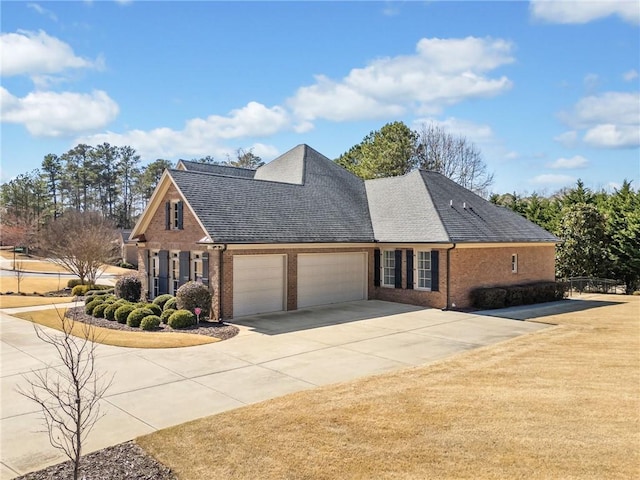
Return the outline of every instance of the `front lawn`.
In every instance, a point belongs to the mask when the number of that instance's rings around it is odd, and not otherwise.
[[[137,442],[183,479],[271,479],[294,478],[325,479],[348,478],[456,479],[463,478],[640,478],[640,297],[598,295],[589,298],[622,303],[537,319],[560,325],[484,348],[477,349],[431,365],[301,392],[195,421],[139,438]]]

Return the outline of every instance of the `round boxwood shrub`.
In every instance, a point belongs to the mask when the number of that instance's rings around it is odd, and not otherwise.
[[[71,294],[74,296],[84,296],[89,290],[93,289],[93,285],[77,285],[72,289]]]
[[[168,324],[171,328],[176,329],[185,328],[196,324],[196,317],[193,313],[188,310],[183,309],[179,309],[169,316]]]
[[[85,313],[89,314],[90,315],[92,314],[93,310],[96,306],[101,304],[103,303],[102,300],[94,300],[85,305]]]
[[[193,313],[196,307],[201,309],[200,319],[210,316],[209,315],[211,305],[212,295],[207,286],[198,282],[190,281],[181,286],[178,290],[176,295],[177,305],[178,309],[188,310]]]
[[[161,319],[162,323],[167,323],[169,318],[173,313],[177,311],[178,310],[174,309],[170,308],[171,309],[163,310],[163,311],[161,315]]]
[[[145,303],[142,307],[152,310],[153,314],[159,316],[161,315],[162,311],[161,307],[153,303]]]
[[[175,297],[169,294],[162,294],[157,297],[153,300],[153,304],[158,305],[162,310],[166,302]]]
[[[67,283],[67,288],[74,288],[75,286],[82,285],[82,283],[80,279],[69,279]]]
[[[174,297],[172,297],[172,298],[166,301],[163,306],[163,310],[167,310],[172,309],[176,310],[177,308],[177,299]]]
[[[125,299],[131,302],[136,302],[140,300],[142,291],[142,283],[138,273],[134,274],[126,274],[121,276],[116,282],[114,291],[117,297],[120,298]]]
[[[154,315],[153,311],[145,307],[137,308],[131,311],[127,317],[126,323],[128,326],[136,328],[140,326],[141,320],[145,317],[150,315]]]
[[[135,305],[127,303],[122,305],[118,306],[115,311],[114,317],[117,322],[122,324],[126,324],[128,316],[132,311],[136,309]]]
[[[140,323],[140,328],[143,330],[153,330],[159,327],[161,320],[160,316],[154,315],[148,315],[143,318]]]
[[[94,307],[92,313],[93,316],[97,318],[104,318],[104,310],[111,304],[104,302],[102,302]]]

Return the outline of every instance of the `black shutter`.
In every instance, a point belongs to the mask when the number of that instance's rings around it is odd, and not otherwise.
[[[431,291],[439,291],[439,252],[432,249],[431,254]]]
[[[162,250],[158,252],[159,260],[159,278],[158,291],[159,295],[168,293],[169,289],[169,279],[168,275],[169,265],[169,252],[166,250]]]
[[[205,251],[202,255],[202,265],[203,269],[202,278],[201,280],[204,285],[209,286],[209,253]]]
[[[178,223],[178,229],[182,230],[183,228],[183,202],[181,201],[177,203],[178,209],[177,213]]]
[[[183,285],[189,281],[190,273],[190,251],[181,251],[179,254],[179,286]]]
[[[395,250],[395,288],[402,288],[402,250],[397,249],[399,250]]]
[[[406,289],[414,289],[414,264],[413,260],[414,260],[413,256],[414,254],[412,249],[406,249],[406,268],[407,284]]]
[[[165,204],[165,229],[170,230],[171,228],[171,202],[167,201]]]
[[[374,286],[379,287],[381,282],[381,254],[380,249],[375,249],[374,252]]]
[[[143,259],[144,267],[146,274],[146,284],[147,288],[146,293],[146,297],[150,299],[152,288],[152,284],[150,268],[150,250],[146,249],[143,252]],[[144,291],[142,296],[145,296]]]

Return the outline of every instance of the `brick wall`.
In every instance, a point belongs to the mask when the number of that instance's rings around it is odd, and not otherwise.
[[[402,253],[402,288],[386,287],[385,286],[375,287],[370,292],[370,298],[380,300],[404,303],[421,306],[436,308],[444,308],[446,305],[446,250],[439,250],[439,291],[429,291],[413,289],[407,289],[407,274],[406,249],[401,249]],[[373,255],[370,256],[369,269],[372,283],[373,282],[374,262]]]
[[[476,248],[457,248],[450,251],[451,261],[450,303],[455,303],[456,308],[466,308],[471,306],[470,293],[474,288],[487,286],[510,285],[529,283],[539,281],[555,281],[555,245],[547,246]],[[518,255],[518,273],[511,273],[511,259],[513,253]]]

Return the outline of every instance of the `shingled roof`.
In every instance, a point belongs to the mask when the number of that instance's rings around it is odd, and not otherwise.
[[[506,208],[494,205],[442,175],[435,172],[417,170],[402,176],[365,181],[376,240],[382,242],[420,242],[435,243],[444,242],[467,243],[543,242],[558,242],[557,238],[545,230],[516,213]]]
[[[301,145],[269,163],[265,173],[262,166],[256,172],[256,179],[229,176],[185,170],[170,170],[169,174],[205,228],[212,242],[224,243],[373,242],[374,238],[369,214],[364,182],[316,151],[306,145]],[[281,171],[284,181],[276,181],[280,176],[272,174]]]
[[[184,170],[203,173],[207,173],[246,178],[253,178],[256,171],[252,169],[231,166],[218,164],[210,164],[185,160],[179,160],[178,167],[182,166]]]

